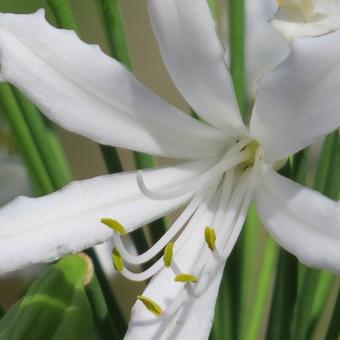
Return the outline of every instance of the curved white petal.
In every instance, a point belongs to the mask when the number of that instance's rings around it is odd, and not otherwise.
[[[273,0],[260,0],[262,1],[246,0],[246,27],[247,31],[246,38],[246,61],[247,73],[248,91],[251,96],[255,97],[255,93],[257,88],[257,81],[286,57],[289,52],[289,46],[286,40],[273,28],[269,22],[269,20],[273,15],[277,6]]]
[[[14,198],[19,195],[27,195],[31,193],[29,179],[27,175],[26,171],[24,167],[19,161],[19,160],[13,157],[2,155],[0,155],[0,207],[6,203]]]
[[[302,186],[278,174],[268,167],[265,167],[260,177],[256,191],[256,205],[263,223],[276,240],[286,249],[298,257],[300,261],[309,266],[326,269],[340,273],[340,202],[336,202],[315,191]]]
[[[259,83],[259,87],[250,125],[250,133],[263,146],[266,161],[274,161],[284,158],[311,144],[318,138],[340,127],[340,97],[337,90],[340,76],[340,31],[316,38],[300,38],[293,42],[291,54],[284,62]]]
[[[72,31],[56,29],[47,23],[42,10],[34,14],[26,15],[0,14],[0,52],[1,72],[4,78],[18,87],[51,119],[68,130],[81,134],[98,142],[164,156],[187,159],[194,159],[214,155],[223,147],[226,136],[216,129],[197,121],[168,104],[136,80],[134,76],[118,62],[106,55],[96,46],[85,44]]]
[[[291,9],[280,8],[271,22],[274,27],[284,35],[287,40],[302,36],[317,36],[336,30],[340,28],[340,12],[334,15],[328,16],[322,15],[318,15],[312,18],[307,18],[301,13]]]
[[[145,290],[143,294],[158,303],[164,309],[164,317],[157,318],[144,307],[141,302],[137,301],[133,308],[128,330],[124,340],[145,339],[160,339],[164,340],[181,339],[188,339],[207,340],[213,320],[215,302],[221,277],[223,270],[223,265],[220,271],[212,278],[210,284],[201,296],[198,298],[188,296],[188,287],[184,287],[182,283],[173,281],[176,274],[172,268],[164,268],[153,278]],[[216,211],[217,203],[216,198],[213,206],[206,210],[203,215],[194,217],[186,228],[192,228],[194,232],[191,233],[189,238],[178,252],[176,252],[176,242],[174,250],[175,252],[173,260],[183,273],[198,274],[192,271],[195,264],[200,256],[204,256],[211,261],[213,257],[206,245],[204,239],[204,230],[206,226],[210,224]],[[169,309],[173,308],[173,305],[178,303],[180,307],[171,313]],[[207,275],[210,273],[203,273]]]
[[[219,128],[230,130],[232,128],[243,132],[244,126],[238,108],[230,75],[224,60],[224,52],[221,43],[216,34],[216,28],[206,0],[149,0],[149,11],[153,28],[166,66],[176,86],[191,106],[203,119]]]
[[[58,192],[39,198],[20,197],[0,210],[0,272],[13,270],[33,263],[50,261],[69,253],[76,252],[109,239],[112,235],[112,230],[100,223],[100,219],[105,217],[116,219],[122,223],[125,227],[129,231],[164,215],[183,204],[191,197],[191,193],[182,196],[168,201],[155,201],[144,196],[139,190],[136,180],[136,172],[131,172],[98,177],[93,179],[74,182]],[[210,162],[195,161],[171,167],[145,171],[144,177],[149,186],[155,189],[168,189],[173,182],[177,182],[181,179],[185,180],[206,170]]]

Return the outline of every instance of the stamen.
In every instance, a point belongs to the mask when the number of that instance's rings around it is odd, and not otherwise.
[[[208,226],[205,229],[205,240],[210,250],[213,251],[216,249],[216,233],[214,229]]]
[[[241,143],[236,144],[230,149],[226,153],[217,163],[204,172],[191,179],[189,179],[182,183],[177,184],[174,189],[167,191],[159,191],[148,188],[145,183],[142,170],[138,171],[136,177],[139,188],[144,195],[155,200],[170,200],[186,194],[189,194],[196,191],[204,185],[206,185],[228,170],[249,159],[251,155],[250,150],[239,151],[248,144],[248,140],[244,139]]]
[[[121,253],[125,261],[126,262],[132,264],[140,264],[144,263],[148,261],[158,254],[176,235],[179,232],[185,227],[187,223],[198,208],[203,200],[208,194],[211,195],[213,194],[212,189],[204,193],[198,193],[187,206],[181,214],[164,235],[148,250],[142,254],[138,255],[131,254],[126,248],[123,243],[119,235],[115,233],[113,236],[115,245]]]
[[[124,267],[124,263],[121,255],[119,251],[115,248],[114,248],[112,252],[112,258],[115,269],[120,272],[123,271]]]
[[[120,223],[116,220],[109,218],[103,218],[102,217],[101,222],[113,230],[116,231],[122,235],[124,235],[126,234],[126,230],[121,223]]]
[[[137,296],[137,299],[141,301],[148,310],[158,317],[160,317],[164,312],[162,308],[154,301],[148,297],[142,295],[138,295],[140,296]]]
[[[179,274],[175,277],[175,281],[178,282],[191,282],[195,283],[198,282],[199,278],[197,276],[190,274],[186,274],[182,273],[184,274]]]
[[[169,242],[165,248],[164,253],[164,258],[163,256],[164,263],[166,267],[170,267],[172,262],[173,252],[174,244],[173,242]]]
[[[214,187],[210,187],[204,195],[204,199],[201,203],[184,229],[180,236],[176,241],[176,251],[179,251],[182,247],[187,241],[190,236],[195,230],[198,223],[200,222],[207,210],[207,206],[209,205],[214,193],[216,189],[217,183],[215,183]],[[134,281],[144,281],[156,274],[159,271],[164,268],[164,262],[163,258],[159,258],[153,265],[144,271],[139,273],[134,273],[130,271],[125,267],[121,274],[128,279]],[[124,261],[131,263],[122,253]],[[120,236],[114,234],[114,241],[116,242],[115,237],[116,235],[118,240],[120,240]],[[172,261],[172,267],[176,264]],[[176,273],[182,273],[179,269]],[[163,249],[161,247],[160,251]]]

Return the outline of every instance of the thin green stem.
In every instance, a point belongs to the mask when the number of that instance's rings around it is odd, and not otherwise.
[[[28,99],[16,89],[14,87],[13,89],[14,94],[20,107],[27,125],[29,129],[43,161],[45,165],[46,170],[50,177],[54,188],[58,189],[62,187],[71,180],[70,172],[65,167],[61,173],[59,167],[61,162],[58,156],[54,151],[55,150],[54,145],[51,145],[51,132],[46,127],[44,119],[36,107],[30,103]]]
[[[231,294],[232,292],[230,284],[230,280],[228,278],[227,267],[226,265],[221,283],[216,305],[215,308],[215,317],[213,326],[210,338],[210,340],[229,340],[234,339],[234,335],[236,331],[235,326],[232,322],[232,316],[234,312],[232,307]]]
[[[242,276],[240,291],[240,319],[239,330],[240,334],[244,329],[244,324],[245,320],[248,315],[248,309],[250,306],[252,292],[255,284],[256,275],[258,264],[257,260],[261,245],[260,240],[261,223],[257,214],[256,208],[253,204],[250,208],[243,230],[240,240],[243,244],[243,252],[241,260],[241,278]]]
[[[234,84],[235,91],[240,111],[244,118],[246,109],[246,86],[245,57],[245,4],[244,0],[229,0],[229,6],[230,38],[230,67],[233,80]]]
[[[281,248],[277,270],[277,273],[274,291],[275,293],[273,297],[271,311],[267,329],[266,340],[284,340],[288,339],[290,333],[292,316],[296,299],[297,291],[297,262],[295,257]]]
[[[91,296],[91,304],[94,308],[93,312],[95,317],[102,327],[101,333],[105,333],[107,336],[111,334],[118,339],[122,339],[126,331],[127,327],[126,321],[124,317],[117,301],[112,291],[111,287],[101,266],[97,256],[93,249],[88,249],[86,252],[91,258],[94,264],[97,280],[90,288],[88,292]]]
[[[102,340],[121,340],[115,329],[110,317],[107,305],[106,304],[105,298],[98,282],[98,281],[95,275],[90,283],[90,284],[86,286],[86,293],[92,309],[94,319],[98,330]]]
[[[250,317],[248,322],[245,323],[244,331],[241,339],[248,340],[256,340],[260,338],[263,330],[266,312],[268,308],[275,276],[275,271],[277,263],[279,248],[275,241],[268,237],[265,242],[263,255],[260,267],[261,269],[254,288],[252,292],[253,302],[250,309],[248,309],[247,313]]]
[[[339,340],[340,328],[339,316],[340,314],[340,293],[339,291],[337,298],[332,317],[330,323],[325,340]]]
[[[53,185],[47,172],[43,161],[38,151],[33,137],[26,123],[22,110],[18,104],[12,88],[9,84],[0,84],[0,103],[2,110],[6,117],[9,123],[20,151],[31,176],[40,189],[40,194],[52,193],[53,189]]]
[[[125,33],[123,21],[121,11],[119,4],[117,0],[99,0],[100,9],[103,16],[107,35],[107,40],[109,44],[111,55],[122,63],[130,69],[132,69],[132,65]]]
[[[218,22],[219,16],[219,1],[217,0],[208,0],[208,1],[210,8],[212,14],[216,22]]]

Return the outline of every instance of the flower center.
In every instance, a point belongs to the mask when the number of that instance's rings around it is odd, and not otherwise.
[[[248,167],[252,167],[253,166],[255,162],[257,157],[259,157],[258,154],[260,147],[259,143],[257,141],[253,140],[245,147],[245,150],[248,151],[249,155],[249,157],[244,163],[244,165]]]

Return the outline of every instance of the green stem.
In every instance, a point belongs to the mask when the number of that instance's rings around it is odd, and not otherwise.
[[[307,339],[310,329],[310,312],[312,308],[313,301],[313,297],[318,283],[319,275],[319,271],[314,269],[308,269],[304,275],[304,278],[302,284],[302,289],[299,290],[295,314],[295,317],[293,321],[293,330],[291,340],[303,340]]]
[[[245,60],[245,5],[244,0],[229,0],[229,6],[230,38],[230,64],[231,74],[233,79],[235,91],[240,111],[244,118],[246,111],[246,83]]]
[[[96,275],[92,283],[88,288],[87,291],[93,311],[94,317],[100,329],[99,330],[104,339],[115,339],[122,339],[126,331],[127,327],[126,321],[124,317],[117,301],[112,291],[111,287],[99,262],[97,255],[93,249],[88,249],[86,252],[91,258],[94,264]]]
[[[51,132],[46,127],[44,119],[36,107],[30,103],[28,99],[16,89],[13,87],[13,91],[27,124],[38,150],[45,165],[47,173],[51,179],[54,188],[58,189],[62,187],[71,180],[70,171],[65,172],[65,167],[62,173],[59,168],[60,160],[54,150],[56,149],[51,144]]]
[[[73,30],[77,32],[79,32],[77,23],[76,22],[71,8],[68,2],[68,0],[47,0],[47,3],[51,10],[56,20],[57,26],[61,28]]]
[[[99,0],[99,4],[104,20],[107,36],[107,40],[109,44],[111,54],[114,58],[118,60],[130,69],[132,69],[132,65],[129,53],[128,46],[125,34],[124,26],[122,18],[121,10],[119,4],[117,0]]]
[[[241,241],[243,245],[243,252],[241,260],[241,278],[242,276],[240,291],[240,317],[239,332],[242,333],[244,329],[244,324],[245,320],[248,315],[248,309],[250,306],[251,297],[254,286],[258,264],[257,260],[261,245],[260,240],[261,223],[257,214],[256,208],[253,204],[249,210],[247,218],[239,241]]]
[[[297,262],[294,256],[282,249],[280,249],[280,253],[277,271],[277,274],[274,291],[275,293],[272,302],[272,308],[268,325],[266,337],[266,340],[284,340],[288,339],[291,327],[291,318],[296,300],[297,288]]]
[[[94,276],[93,280],[90,283],[86,288],[86,293],[91,306],[91,307],[96,325],[101,337],[100,338],[104,340],[118,340],[120,339],[116,332],[113,324],[111,320],[105,300],[105,299],[99,285],[97,278]]]
[[[208,0],[208,1],[210,8],[212,14],[216,22],[218,22],[219,18],[219,1],[217,0]]]
[[[245,323],[243,335],[240,339],[251,340],[256,340],[260,338],[263,330],[266,312],[268,308],[275,276],[275,271],[277,263],[278,253],[279,248],[275,241],[268,237],[265,243],[264,250],[260,267],[261,269],[254,288],[252,292],[253,300],[251,308],[247,310],[247,315],[250,316],[249,321]]]
[[[17,101],[11,86],[7,84],[0,84],[0,105],[9,123],[26,165],[33,180],[40,188],[40,194],[44,194],[53,192],[53,185],[45,168],[44,164],[38,151],[33,137],[27,125],[22,111]]]
[[[231,292],[232,293],[230,282],[228,278],[227,267],[226,265],[221,283],[216,305],[215,308],[215,317],[211,334],[210,340],[229,340],[234,339],[234,334],[236,334],[235,326],[232,322],[232,316],[234,312],[232,306]]]
[[[325,340],[339,340],[340,328],[339,316],[340,314],[340,293],[339,291],[337,298],[336,303],[334,308],[332,317],[330,323]]]

